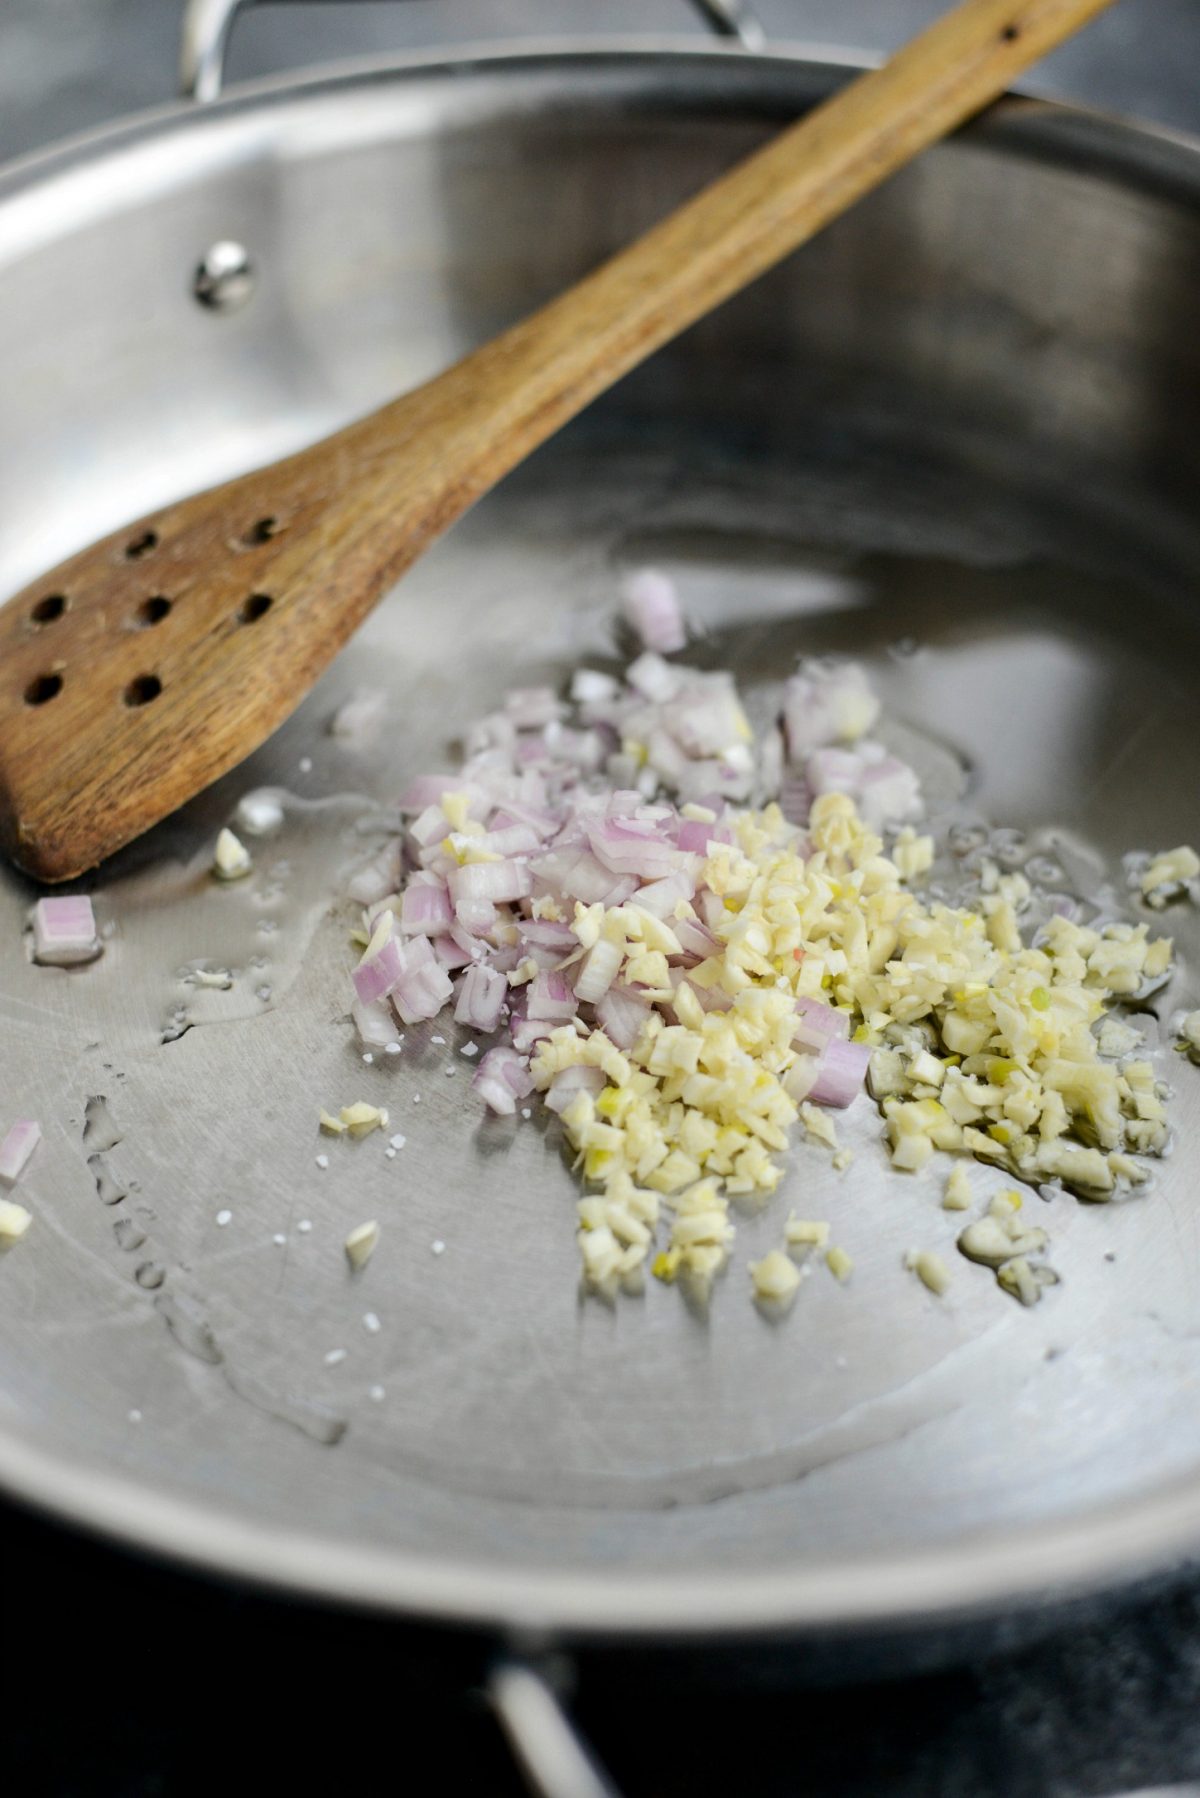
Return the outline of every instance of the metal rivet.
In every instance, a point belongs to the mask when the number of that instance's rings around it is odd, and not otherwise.
[[[244,246],[232,240],[221,240],[210,246],[195,270],[192,286],[194,296],[199,303],[212,310],[226,312],[236,310],[247,302],[252,295],[256,281],[255,271]]]

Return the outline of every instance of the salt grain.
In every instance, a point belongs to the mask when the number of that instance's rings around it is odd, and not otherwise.
[[[310,1220],[304,1219],[298,1223],[297,1228],[300,1233],[308,1233],[312,1231],[313,1226]]]
[[[478,1054],[478,1047],[474,1042],[469,1042],[460,1048],[460,1052],[464,1057],[471,1058]]]
[[[313,763],[312,758],[305,756],[300,759],[298,765],[299,771],[303,774],[307,774],[311,772],[313,768]]]
[[[389,1055],[397,1055],[401,1053],[401,1043],[396,1041],[385,1044],[385,1053]]]
[[[273,1243],[277,1246],[286,1246],[286,1236],[282,1233],[275,1233],[272,1238]]]
[[[326,1365],[331,1366],[336,1365],[347,1358],[347,1351],[341,1348],[337,1348],[329,1351],[325,1354],[324,1359]]]
[[[389,1147],[384,1150],[385,1158],[394,1159],[396,1155],[396,1151]]]
[[[244,795],[237,807],[237,820],[240,826],[252,835],[268,835],[281,827],[284,821],[284,813],[281,805],[269,792],[256,790]]]
[[[369,1388],[368,1396],[375,1402],[381,1402],[385,1396],[385,1389],[380,1385],[374,1385]]]
[[[322,1153],[315,1156],[315,1162],[317,1166],[323,1170],[327,1169],[329,1165],[329,1158],[327,1154]]]
[[[439,1256],[444,1253],[446,1245],[441,1239],[435,1239],[431,1246],[433,1254]]]
[[[364,1052],[362,1056],[363,1062],[372,1065],[374,1061],[374,1055],[370,1052]]]
[[[227,1209],[221,1209],[216,1215],[216,1222],[219,1227],[223,1227],[229,1224],[232,1218],[232,1212]]]
[[[371,1311],[363,1315],[362,1321],[364,1329],[371,1333],[378,1333],[381,1328],[381,1322],[378,1316]]]
[[[390,1147],[395,1150],[402,1149],[406,1143],[406,1138],[402,1133],[397,1133],[390,1138]]]
[[[128,1413],[128,1421],[133,1424],[139,1424],[142,1420],[142,1411],[136,1408],[131,1408]]]
[[[521,1114],[523,1118],[529,1120],[532,1116],[532,1109],[527,1107],[522,1109]]]
[[[446,1039],[440,1035],[436,1034],[431,1036],[430,1040],[433,1045],[444,1046]]]
[[[353,1229],[347,1236],[344,1243],[344,1250],[352,1270],[357,1271],[365,1266],[373,1254],[381,1236],[378,1221],[372,1220]]]

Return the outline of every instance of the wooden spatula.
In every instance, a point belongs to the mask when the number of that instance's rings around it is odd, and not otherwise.
[[[1014,76],[1101,11],[1110,0],[966,0],[875,71],[862,76],[557,299],[425,385],[297,455],[144,517],[65,562],[0,610],[0,841],[21,868],[47,882],[69,879],[125,844],[242,760],[290,714],[374,604],[434,538],[523,457],[651,352],[769,268],[919,152],[1001,93]]]

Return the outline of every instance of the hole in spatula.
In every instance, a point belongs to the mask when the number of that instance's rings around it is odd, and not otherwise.
[[[172,608],[172,601],[164,595],[155,595],[144,601],[137,611],[136,621],[140,627],[150,627],[160,622],[167,617]]]
[[[249,596],[240,609],[238,615],[240,622],[244,624],[254,623],[266,615],[273,605],[273,598],[269,595],[258,593]]]
[[[154,674],[146,674],[137,677],[128,684],[124,692],[124,703],[130,707],[139,707],[149,703],[158,697],[162,690],[161,680]]]
[[[152,530],[148,530],[132,540],[127,544],[124,552],[127,559],[132,560],[140,559],[151,552],[158,546],[159,538],[156,532]]]
[[[264,516],[255,522],[245,534],[243,540],[248,545],[257,545],[267,542],[276,535],[281,527],[276,517],[272,516]]]
[[[62,676],[56,672],[37,676],[25,689],[24,698],[27,705],[34,706],[43,705],[58,695],[63,686]]]
[[[35,624],[44,625],[61,617],[67,608],[67,598],[61,594],[50,594],[37,601],[31,610],[30,617]]]

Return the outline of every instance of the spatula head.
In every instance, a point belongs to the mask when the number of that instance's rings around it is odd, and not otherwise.
[[[292,711],[378,595],[380,571],[355,538],[353,512],[338,503],[336,457],[309,452],[146,517],[76,555],[10,601],[0,612],[0,842],[17,865],[43,882],[73,878],[137,836],[244,758]]]

